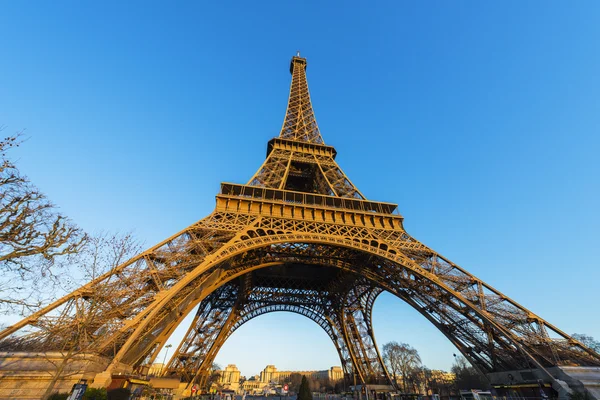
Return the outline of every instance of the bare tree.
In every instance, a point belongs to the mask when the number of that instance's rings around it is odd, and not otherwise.
[[[86,240],[86,235],[63,215],[57,212],[56,207],[23,175],[19,171],[15,164],[7,158],[6,152],[21,143],[20,133],[0,140],[0,272],[3,278],[0,284],[0,312],[6,313],[18,311],[22,314],[31,311],[40,305],[39,291],[35,290],[35,283],[43,280],[46,288],[49,280],[56,277],[54,269],[56,260],[64,256],[77,253]]]
[[[570,336],[579,341],[583,344],[596,352],[600,353],[600,341],[595,340],[593,337],[585,334],[581,334],[575,333]]]
[[[433,375],[431,369],[425,366],[418,367],[413,375],[419,393],[423,393],[428,395],[431,390],[432,385],[433,381]]]
[[[115,233],[100,232],[89,236],[87,243],[82,247],[79,255],[75,259],[75,270],[83,271],[84,277],[84,283],[95,279],[101,275],[109,271],[138,254],[142,251],[142,244],[135,238],[131,232],[122,234]]]
[[[418,374],[421,363],[421,360],[417,350],[405,343],[389,342],[383,346],[383,357],[384,361],[396,379],[397,374],[401,375],[403,392],[407,393],[409,389],[409,383],[415,383],[415,374]]]
[[[103,336],[102,316],[106,309],[106,304],[114,298],[116,289],[114,285],[98,285],[93,292],[87,293],[80,298],[75,305],[78,309],[77,318],[73,325],[69,325],[44,346],[60,352],[60,358],[56,361],[50,357],[45,357],[54,367],[51,380],[43,397],[45,399],[51,395],[58,380],[81,372],[74,361],[78,361],[80,366],[85,363],[94,352],[94,347],[98,338]],[[96,278],[138,254],[142,249],[141,243],[134,238],[131,233],[123,234],[114,234],[100,233],[89,238],[79,252],[74,256],[69,257],[75,271],[83,271],[82,282],[76,283],[78,287],[83,283]]]
[[[383,360],[386,365],[388,369],[392,374],[392,378],[395,382],[400,374],[399,367],[399,358],[400,346],[397,342],[393,341],[386,343],[383,347],[383,352],[382,354]]]
[[[486,378],[475,368],[469,363],[465,357],[459,355],[455,357],[455,360],[451,370],[455,375],[455,385],[458,390],[465,389],[463,390],[478,389],[488,389],[490,386]]]
[[[220,383],[220,379],[222,374],[221,367],[218,363],[213,363],[210,368],[207,372],[208,374],[208,378],[206,381],[206,385],[205,389],[206,391],[210,391],[212,385],[214,384],[217,388],[219,391],[222,388]]]
[[[441,370],[432,370],[424,366],[422,369],[423,380],[425,385],[425,394],[428,395],[433,394],[437,394],[441,397],[450,397],[451,393],[454,383],[454,377],[453,375]]]
[[[27,313],[38,307],[41,302],[60,295],[62,291],[78,287],[120,264],[141,251],[141,245],[130,234],[120,235],[99,234],[90,238],[57,211],[55,206],[20,172],[14,163],[7,158],[7,151],[21,143],[21,138],[19,134],[0,140],[0,272],[2,276],[0,283],[0,313]],[[81,367],[85,368],[97,342],[106,332],[102,325],[107,311],[107,306],[117,295],[115,286],[108,281],[103,285],[99,285],[92,291],[80,292],[50,319],[72,315],[72,319],[65,319],[65,323],[50,323],[43,335],[40,331],[13,337],[2,344],[13,350],[40,351],[47,352],[46,360],[53,366],[51,380],[43,399],[51,395],[58,380],[81,372]]]
[[[289,383],[289,387],[290,391],[297,393],[299,391],[300,385],[302,381],[302,375],[298,373],[291,373],[288,379]]]

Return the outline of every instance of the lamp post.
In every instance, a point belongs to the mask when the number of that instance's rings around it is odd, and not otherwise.
[[[163,361],[163,366],[162,364],[160,376],[162,376],[163,371],[165,366],[166,358],[168,353],[168,349],[172,347],[172,346],[173,345],[169,344],[165,346],[165,350],[166,349]]]

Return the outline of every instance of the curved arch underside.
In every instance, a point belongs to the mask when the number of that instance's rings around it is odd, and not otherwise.
[[[201,302],[195,317],[184,339],[172,357],[164,374],[180,376],[184,381],[201,383],[212,364],[217,353],[229,336],[243,324],[263,314],[280,311],[293,312],[304,316],[316,322],[330,337],[339,355],[346,377],[355,374],[359,381],[387,384],[391,383],[374,340],[371,319],[371,313],[374,301],[381,290],[360,276],[320,265],[281,264],[252,271],[223,285]]]
[[[571,341],[550,339],[542,320],[515,305],[505,297],[495,293],[483,294],[483,284],[470,276],[460,276],[454,266],[441,259],[433,260],[428,256],[421,265],[415,265],[415,259],[424,252],[410,251],[411,258],[389,247],[382,249],[382,243],[374,240],[341,242],[344,246],[328,244],[329,237],[305,235],[304,239],[313,241],[296,242],[298,235],[287,235],[259,229],[247,231],[248,235],[242,235],[237,243],[224,251],[223,262],[216,256],[213,269],[204,272],[205,282],[215,280],[215,287],[260,266],[271,263],[297,263],[332,266],[362,276],[377,286],[394,294],[406,301],[418,310],[446,335],[472,362],[486,372],[527,368],[533,365],[550,366],[562,363],[598,362],[593,353]],[[147,325],[141,336],[147,338],[153,329],[164,330],[169,320],[165,314],[155,316],[155,323]],[[123,360],[134,363],[138,360],[129,357],[146,353],[141,340],[136,348],[132,347],[124,356]],[[179,304],[195,304],[199,299],[199,289],[194,289],[184,299],[178,291]]]

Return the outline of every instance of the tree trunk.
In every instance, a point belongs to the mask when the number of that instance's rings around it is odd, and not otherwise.
[[[62,375],[62,374],[67,363],[70,357],[70,354],[69,357],[65,357],[57,369],[53,377],[41,399],[44,400],[48,399],[53,393],[54,387],[56,383]]]

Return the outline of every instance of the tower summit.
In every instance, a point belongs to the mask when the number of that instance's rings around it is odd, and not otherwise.
[[[324,144],[316,120],[311,102],[306,75],[306,71],[307,63],[306,59],[299,56],[294,56],[290,63],[290,71],[292,75],[288,105],[282,129],[279,137],[283,139],[293,140],[316,144]]]

